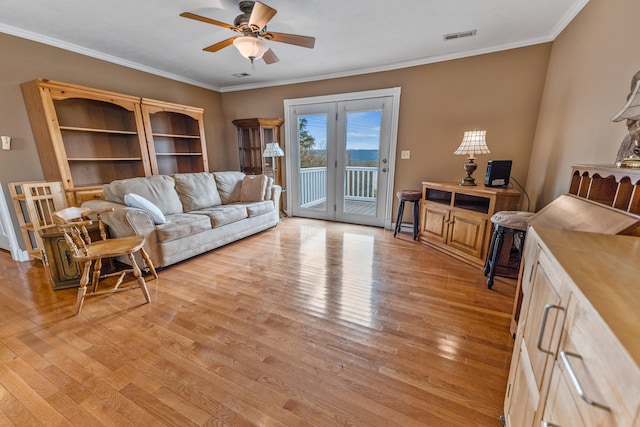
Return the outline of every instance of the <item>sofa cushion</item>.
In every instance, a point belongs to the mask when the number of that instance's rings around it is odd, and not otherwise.
[[[165,175],[155,175],[146,177],[132,178],[112,181],[109,185],[111,190],[105,193],[105,197],[113,197],[114,199],[106,199],[109,201],[124,204],[124,196],[129,193],[135,193],[145,198],[157,206],[164,215],[174,214],[183,212],[183,207],[175,187],[175,182],[172,177]]]
[[[243,172],[231,171],[225,172],[215,172],[213,173],[223,204],[233,203],[239,201],[242,183],[242,181],[245,175]]]
[[[166,222],[165,216],[164,215],[157,206],[148,200],[134,193],[129,193],[124,196],[124,201],[127,206],[132,207],[138,208],[143,210],[149,214],[153,220],[155,224],[162,224]]]
[[[207,172],[196,173],[174,174],[175,186],[183,206],[185,212],[195,211],[200,209],[214,206],[222,204],[221,198],[217,189],[216,182],[212,174]]]
[[[192,212],[202,215],[205,215],[209,217],[213,228],[239,221],[248,217],[247,208],[242,204],[233,204],[231,205],[222,205]]]
[[[240,196],[239,201],[242,202],[259,202],[264,200],[267,183],[267,177],[264,175],[246,175],[242,181]]]
[[[245,204],[248,216],[249,217],[253,217],[257,216],[274,211],[274,203],[270,200],[260,202],[248,203]]]
[[[207,216],[188,213],[171,214],[167,216],[167,222],[156,227],[156,233],[159,241],[164,242],[190,236],[194,234],[208,230],[212,228],[209,218]]]

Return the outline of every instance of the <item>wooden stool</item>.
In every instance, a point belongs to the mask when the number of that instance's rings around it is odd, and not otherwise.
[[[513,268],[519,269],[526,232],[529,220],[535,213],[520,211],[502,211],[494,214],[491,218],[494,228],[488,253],[483,272],[485,276],[489,274],[487,282],[488,288],[491,289],[496,275],[503,276],[497,273],[497,267],[509,267],[509,265],[499,265],[498,262],[503,245],[504,237],[504,233],[512,233],[514,236],[514,243],[511,247],[515,246],[518,251],[517,264]],[[515,237],[519,237],[519,244],[515,244]]]
[[[416,240],[418,233],[419,209],[419,203],[421,199],[422,195],[422,191],[410,190],[403,190],[397,192],[397,196],[399,200],[398,211],[397,213],[396,224],[394,232],[394,238],[400,230],[402,225],[402,220],[404,209],[404,204],[407,200],[414,203],[414,209],[413,216],[414,214],[413,227],[413,239]]]

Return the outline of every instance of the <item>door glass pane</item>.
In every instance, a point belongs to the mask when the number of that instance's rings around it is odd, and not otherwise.
[[[343,213],[371,216],[376,216],[378,188],[378,170],[380,166],[380,135],[382,115],[382,110],[366,111],[346,112],[345,160]]]
[[[322,211],[326,211],[327,206],[327,114],[322,114],[298,115],[298,138],[300,150],[299,177],[299,206],[302,208]]]

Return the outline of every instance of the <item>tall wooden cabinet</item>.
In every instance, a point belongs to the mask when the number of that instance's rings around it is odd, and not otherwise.
[[[279,143],[281,148],[284,150],[280,136],[281,136],[280,129],[283,123],[282,119],[249,118],[233,120],[232,123],[237,127],[238,133],[238,139],[240,170],[248,174],[256,174],[273,173],[273,166],[271,158],[264,158],[263,155],[267,143],[275,142]],[[276,171],[280,176],[281,168],[281,163],[280,158],[276,158]],[[277,183],[282,183],[281,176],[274,177]]]
[[[479,186],[475,187],[461,186],[457,183],[445,182],[423,182],[423,191],[419,227],[419,240],[423,243],[434,247],[462,260],[482,268],[487,253],[491,235],[490,217],[498,211],[516,210],[521,193],[511,189],[493,188]]]
[[[101,185],[115,180],[161,173],[208,171],[202,120],[202,110],[140,98],[81,86],[41,79],[24,83],[21,86],[46,181],[61,181],[64,187],[69,205],[78,205],[87,199],[102,198]]]
[[[640,257],[640,241],[638,237],[600,234],[543,228],[529,227],[525,247],[525,258],[528,262],[522,271],[523,305],[515,342],[504,406],[507,427],[559,426],[640,426],[640,346],[638,336],[640,292],[637,261]]]
[[[203,116],[203,109],[195,107],[181,106],[174,104],[142,98],[142,109],[146,137],[151,163],[152,174],[164,174],[185,173],[199,171],[208,171],[208,162],[204,137]]]

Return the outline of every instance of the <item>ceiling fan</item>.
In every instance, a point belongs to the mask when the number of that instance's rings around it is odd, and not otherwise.
[[[233,25],[222,22],[188,12],[183,12],[179,16],[215,25],[235,31],[243,35],[232,37],[202,49],[209,52],[216,52],[232,44],[236,47],[243,56],[253,61],[262,58],[266,64],[272,64],[280,60],[266,42],[268,40],[309,48],[314,48],[315,38],[306,36],[267,31],[266,24],[277,14],[276,10],[258,1],[239,1],[239,8],[243,13],[236,17]]]

